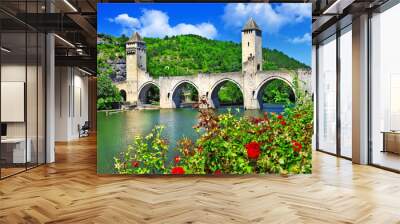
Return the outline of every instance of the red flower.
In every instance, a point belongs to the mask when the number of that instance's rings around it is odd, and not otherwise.
[[[132,167],[139,167],[139,162],[137,161],[132,161],[131,163]]]
[[[300,152],[302,148],[302,144],[298,142],[293,140],[292,143],[292,147],[295,152]]]
[[[185,172],[184,168],[180,167],[174,167],[173,169],[172,167],[171,173],[174,174],[185,174]]]
[[[222,174],[222,171],[218,169],[218,171],[217,169],[214,173],[214,175],[218,175]]]
[[[286,121],[283,120],[279,123],[283,126],[287,125],[286,124]]]
[[[174,159],[175,163],[179,163],[181,159],[179,156],[176,156]]]
[[[203,149],[203,147],[201,146],[198,147],[198,152],[201,153],[202,153]]]
[[[264,120],[260,118],[251,117],[250,119],[253,124],[258,124]]]
[[[247,150],[247,152],[248,158],[253,159],[257,159],[259,157],[260,153],[260,144],[256,142],[251,142],[247,144],[246,143],[245,147]]]
[[[276,117],[280,120],[283,119],[283,115],[280,114]]]

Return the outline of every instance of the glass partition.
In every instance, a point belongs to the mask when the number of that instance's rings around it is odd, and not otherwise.
[[[26,82],[27,69],[26,64],[27,57],[26,44],[27,39],[25,33],[15,32],[6,33],[4,31],[1,35],[1,48],[2,46],[1,57],[1,117],[2,130],[1,145],[1,159],[2,163],[1,170],[2,178],[26,170],[26,162],[30,162],[30,150],[26,151],[27,146],[26,135],[27,131],[26,118],[26,91],[27,87]]]
[[[349,158],[353,157],[352,156],[352,29],[351,25],[341,31],[340,42],[340,102],[340,155]]]
[[[45,163],[45,72],[44,68],[46,55],[45,50],[46,39],[44,34],[20,20],[27,13],[40,13],[43,9],[44,1],[0,1],[0,7],[8,12],[13,11],[16,14],[0,12],[0,45],[1,49],[0,66],[0,88],[1,92],[0,107],[1,134],[0,155],[0,179],[4,178],[37,166],[37,165]]]
[[[334,35],[319,45],[318,52],[318,109],[318,150],[336,154],[336,83],[336,36]]]
[[[374,15],[371,19],[372,38],[371,51],[371,64],[372,68],[371,75],[371,115],[371,141],[372,139],[371,160],[372,164],[395,170],[400,171],[400,102],[399,98],[400,94],[400,66],[398,54],[400,51],[400,34],[397,29],[400,18],[400,6],[399,4],[381,13]]]

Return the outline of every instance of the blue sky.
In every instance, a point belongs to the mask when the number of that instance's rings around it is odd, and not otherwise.
[[[151,37],[160,37],[190,33],[200,35],[210,39],[235,41],[239,43],[241,40],[241,29],[247,20],[251,17],[257,22],[263,32],[263,47],[279,50],[296,59],[306,64],[311,65],[311,4],[307,3],[287,3],[283,4],[253,3],[173,3],[98,3],[98,32],[119,36],[123,34],[130,36],[134,31],[138,31],[142,36]]]

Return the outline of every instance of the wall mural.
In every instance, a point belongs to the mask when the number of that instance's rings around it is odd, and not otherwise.
[[[98,7],[98,35],[97,39],[98,63],[97,169],[99,174],[206,174],[210,175],[263,173],[292,174],[311,173],[313,122],[313,109],[311,81],[311,4],[299,3],[271,4],[267,3],[209,4],[158,4],[154,3],[120,4],[100,3]]]

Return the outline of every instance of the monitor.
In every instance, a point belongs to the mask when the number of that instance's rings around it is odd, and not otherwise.
[[[1,136],[7,136],[7,124],[3,123],[1,123]]]

